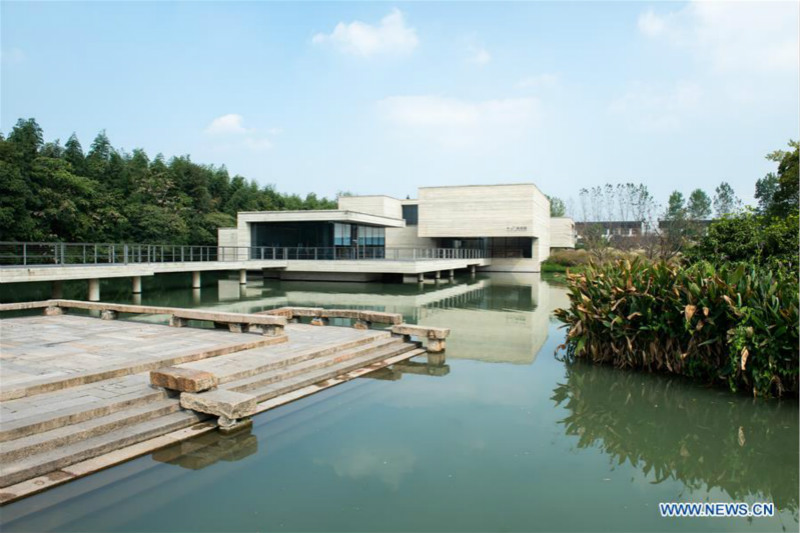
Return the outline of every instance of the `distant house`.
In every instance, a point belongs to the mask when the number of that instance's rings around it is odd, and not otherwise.
[[[600,221],[596,222],[575,222],[575,228],[578,240],[584,239],[588,231],[597,231],[592,228],[599,228],[601,234],[608,239],[615,238],[637,237],[643,235],[645,231],[645,224],[640,221]]]

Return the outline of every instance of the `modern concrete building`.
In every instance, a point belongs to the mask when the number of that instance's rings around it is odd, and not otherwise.
[[[551,218],[548,198],[533,184],[494,185],[424,187],[419,189],[418,198],[402,200],[383,195],[365,196],[344,196],[338,199],[338,210],[249,212],[238,213],[237,228],[220,228],[218,236],[220,247],[230,247],[226,253],[246,254],[236,259],[281,259],[289,261],[286,268],[269,271],[283,279],[348,279],[352,281],[370,279],[386,274],[401,274],[407,277],[442,271],[463,268],[511,272],[539,272],[541,263],[549,256],[551,248],[575,248],[575,223],[569,218]],[[383,259],[379,262],[364,261],[370,259]]]

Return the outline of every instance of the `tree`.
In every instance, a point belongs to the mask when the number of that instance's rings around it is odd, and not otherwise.
[[[675,220],[684,217],[685,213],[684,200],[683,194],[678,191],[673,191],[669,197],[667,209],[665,215],[665,219],[670,220]]]
[[[737,215],[716,220],[709,227],[707,233],[700,238],[698,244],[689,251],[689,258],[694,261],[701,260],[741,262],[769,265],[777,263],[796,268],[798,264],[798,217],[796,213],[787,217],[767,219],[750,211],[746,211]]]
[[[81,145],[75,133],[73,133],[69,138],[65,144],[64,157],[67,162],[71,164],[73,172],[79,175],[85,175],[86,171],[85,162],[85,156]]]
[[[774,173],[770,172],[763,178],[757,180],[755,188],[755,197],[758,201],[758,212],[763,215],[769,211],[773,203],[774,196],[778,189],[779,185],[778,176]]]
[[[798,205],[800,201],[799,186],[800,177],[798,173],[798,159],[800,159],[800,144],[796,141],[789,141],[790,151],[777,150],[766,157],[778,163],[777,175],[778,179],[778,185],[772,197],[768,212],[768,216],[785,217],[798,212]]]
[[[726,182],[722,182],[715,190],[714,202],[714,206],[717,218],[719,218],[736,213],[741,207],[741,201],[739,200],[730,184]]]
[[[37,156],[39,151],[43,144],[43,131],[34,118],[26,119],[19,119],[9,135],[7,140],[13,152],[13,156],[25,170],[29,170],[32,163]]]
[[[564,201],[557,197],[548,197],[550,201],[550,217],[561,217],[565,216],[566,211],[566,207]]]
[[[703,220],[708,218],[711,214],[711,200],[704,190],[697,188],[690,195],[687,207],[687,213],[690,219],[695,220]]]

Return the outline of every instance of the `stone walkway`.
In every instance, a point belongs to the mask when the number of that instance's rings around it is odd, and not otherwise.
[[[216,418],[183,407],[177,394],[151,384],[149,371],[174,366],[212,373],[218,380],[220,392],[254,398],[260,411],[281,403],[283,397],[299,397],[386,365],[425,352],[419,346],[385,330],[363,330],[347,327],[287,324],[284,336],[269,337],[258,334],[188,327],[177,328],[164,325],[69,315],[35,316],[0,320],[0,488],[0,505],[37,490],[37,479],[48,485],[78,476],[123,460],[175,441],[171,435],[203,425],[203,432],[216,427]]]

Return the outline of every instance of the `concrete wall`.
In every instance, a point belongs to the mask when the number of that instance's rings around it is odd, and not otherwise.
[[[555,217],[551,219],[551,239],[550,246],[552,249],[563,248],[575,248],[575,223],[571,218],[565,217]]]
[[[514,185],[443,187],[419,188],[419,236],[424,237],[539,237],[549,230],[549,202],[534,184],[518,184]]]
[[[434,248],[436,245],[434,239],[418,236],[418,226],[410,226],[403,228],[388,228],[385,230],[386,248]]]
[[[238,247],[238,229],[234,227],[235,228],[218,228],[218,246],[223,247]],[[235,260],[237,251],[234,249],[222,249],[220,252],[220,259],[224,261]]]
[[[338,209],[359,212],[394,218],[402,219],[402,209],[400,200],[387,196],[375,195],[377,196],[343,196],[338,198]]]

